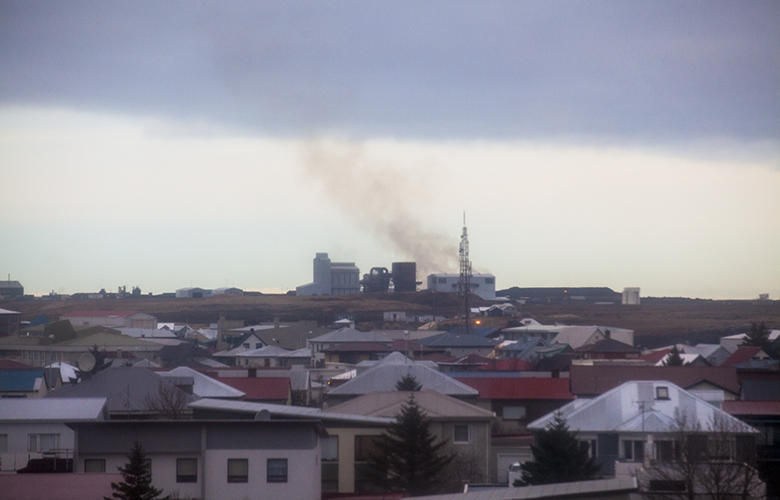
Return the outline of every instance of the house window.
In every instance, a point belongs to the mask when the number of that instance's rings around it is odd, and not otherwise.
[[[355,438],[355,461],[357,462],[361,461],[364,462],[368,460],[370,455],[378,456],[380,452],[379,448],[375,445],[375,440],[381,439],[381,436],[369,435],[357,435]]]
[[[668,387],[664,386],[660,386],[656,387],[656,399],[659,400],[669,400],[669,394]]]
[[[685,482],[678,480],[650,480],[649,482],[648,489],[651,491],[655,491],[659,492],[663,491],[672,492],[685,492],[686,490]]]
[[[339,447],[339,441],[338,436],[329,436],[322,439],[322,461],[338,461]]]
[[[193,483],[197,482],[197,459],[193,458],[179,458],[177,461],[177,470],[176,483]]]
[[[623,446],[623,459],[627,461],[631,461],[640,462],[644,460],[644,441],[638,440],[627,440],[622,442]]]
[[[589,458],[597,458],[597,441],[595,438],[590,440],[580,440],[579,445],[581,450],[586,452]]]
[[[453,442],[457,444],[466,444],[471,443],[471,426],[466,424],[456,424],[454,427],[454,433]]]
[[[28,451],[33,452],[45,452],[57,449],[59,446],[59,434],[28,434]]]
[[[655,441],[656,455],[656,460],[659,462],[672,462],[679,458],[679,448],[674,441]]]
[[[494,284],[495,282],[495,278],[489,277],[491,278],[485,278],[485,283],[488,284]]]
[[[84,459],[84,473],[106,473],[106,463],[105,459]]]
[[[0,434],[0,453],[4,453],[8,451],[8,435],[6,434]]]
[[[228,459],[227,466],[227,479],[228,483],[248,483],[248,459]]]
[[[272,483],[286,483],[288,480],[288,460],[284,458],[276,458],[270,459],[267,460],[267,482]]]
[[[525,419],[526,415],[526,406],[504,406],[502,412],[502,417],[505,419],[521,420]]]

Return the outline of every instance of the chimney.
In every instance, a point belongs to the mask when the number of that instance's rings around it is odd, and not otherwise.
[[[605,329],[604,334],[605,332],[605,338],[610,339],[611,337],[611,333],[609,329]]]

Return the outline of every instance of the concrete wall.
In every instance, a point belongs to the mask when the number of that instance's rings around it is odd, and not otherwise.
[[[3,471],[12,471],[25,468],[29,459],[43,457],[40,453],[28,451],[29,434],[55,434],[59,435],[58,449],[69,450],[71,458],[74,447],[74,432],[62,423],[20,423],[0,423],[0,435],[7,435],[7,447],[0,456],[0,464]]]

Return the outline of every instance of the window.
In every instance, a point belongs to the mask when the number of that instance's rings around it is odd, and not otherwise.
[[[592,439],[590,440],[580,440],[579,443],[580,449],[587,452],[589,458],[597,458],[597,439]]]
[[[267,482],[272,483],[286,483],[288,479],[288,460],[279,458],[271,459],[267,459]]]
[[[505,406],[502,411],[502,415],[504,419],[508,419],[521,420],[525,419],[526,415],[526,406]]]
[[[105,459],[84,459],[84,473],[105,473],[106,469],[106,463]]]
[[[59,446],[59,434],[28,434],[28,451],[33,452],[45,452],[57,449]]]
[[[197,459],[191,458],[181,458],[177,460],[177,468],[176,483],[192,483],[197,482]]]
[[[638,440],[627,440],[622,442],[623,446],[623,458],[627,461],[631,461],[640,462],[644,460],[644,441]]]
[[[679,448],[674,441],[656,441],[655,445],[656,449],[656,460],[660,462],[671,462],[679,458]]]
[[[648,489],[651,491],[663,491],[678,492],[682,492],[686,491],[685,481],[673,480],[650,480]]]
[[[441,277],[437,278],[437,283],[441,284],[445,284],[447,283],[447,279],[444,277]]]
[[[228,459],[227,466],[227,483],[248,483],[248,459]]]
[[[466,424],[456,424],[454,427],[454,434],[453,443],[471,443],[471,426]]]
[[[338,461],[339,447],[339,443],[338,436],[329,436],[322,439],[322,461]]]
[[[661,400],[669,400],[669,394],[668,387],[664,386],[660,386],[656,387],[656,399]]]
[[[495,278],[491,277],[487,278],[485,278],[485,284],[494,284],[495,282]]]
[[[6,434],[0,434],[0,453],[4,453],[8,451],[8,435]]]
[[[355,438],[355,461],[367,461],[369,457],[369,454],[378,455],[380,452],[375,443],[375,439],[381,439],[381,436],[369,435],[357,435]]]

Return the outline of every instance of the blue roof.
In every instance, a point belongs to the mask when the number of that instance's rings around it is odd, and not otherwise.
[[[31,391],[35,390],[35,385],[36,379],[43,378],[43,369],[26,369],[24,370],[0,370],[0,391]]]

